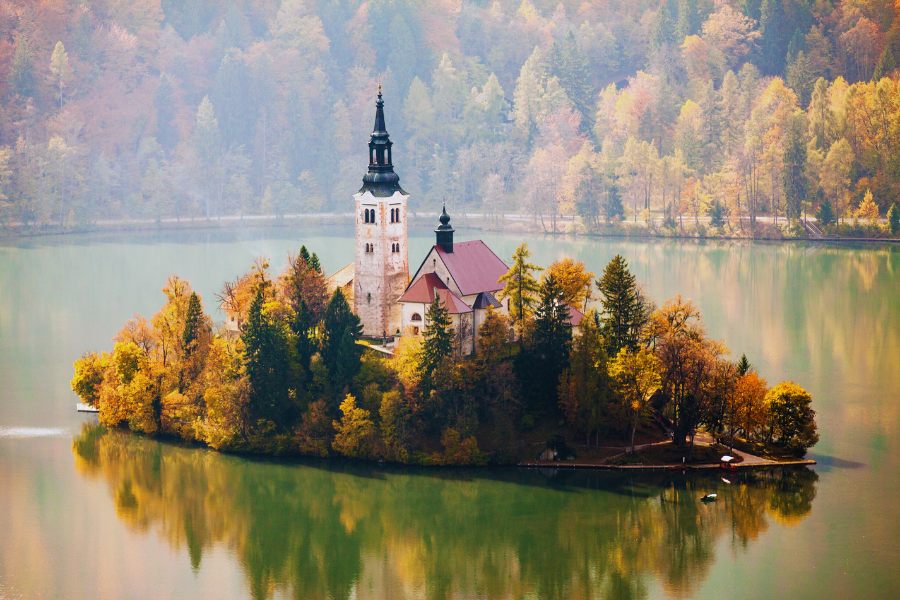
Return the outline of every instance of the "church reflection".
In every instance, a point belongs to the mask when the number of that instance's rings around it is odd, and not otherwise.
[[[106,481],[119,519],[134,531],[158,533],[175,549],[186,549],[195,572],[203,569],[203,554],[222,546],[238,556],[253,598],[287,595],[295,598],[510,597],[570,598],[646,598],[652,586],[660,585],[672,596],[688,596],[702,584],[715,561],[715,551],[724,535],[734,552],[741,552],[772,525],[793,526],[811,513],[818,477],[812,470],[791,468],[731,474],[727,483],[716,473],[703,474],[493,470],[465,471],[424,471],[335,462],[308,463],[260,461],[167,444],[89,425],[73,442],[76,468],[81,475]],[[698,498],[709,491],[718,493],[719,501],[703,505]]]

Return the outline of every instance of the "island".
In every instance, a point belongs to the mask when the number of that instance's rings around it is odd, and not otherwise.
[[[515,252],[496,298],[505,311],[487,305],[476,337],[437,288],[418,331],[386,339],[366,337],[343,288],[324,275],[317,256],[302,247],[275,277],[267,259],[257,259],[249,272],[224,285],[218,299],[229,319],[216,326],[188,281],[171,276],[163,288],[165,304],[151,319],[136,315],[115,335],[112,352],[86,353],[76,361],[72,388],[84,403],[98,408],[100,424],[148,435],[195,442],[220,451],[280,455],[334,456],[421,465],[554,464],[631,467],[638,466],[718,464],[722,454],[759,457],[754,466],[797,460],[819,439],[810,394],[791,380],[770,386],[743,355],[735,361],[725,344],[708,336],[696,305],[678,295],[657,307],[644,293],[622,256],[616,256],[598,278],[573,259],[558,260],[544,269],[532,262],[525,242]]]

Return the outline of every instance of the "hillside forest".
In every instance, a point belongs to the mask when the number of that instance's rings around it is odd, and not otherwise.
[[[117,335],[112,353],[88,353],[76,361],[72,389],[88,404],[98,408],[101,425],[122,426],[143,434],[177,437],[226,451],[334,456],[430,465],[504,464],[533,459],[546,447],[562,458],[572,455],[568,444],[575,442],[599,459],[612,446],[635,448],[636,439],[670,439],[691,463],[697,430],[771,446],[778,455],[801,456],[819,440],[810,394],[791,381],[770,387],[744,356],[736,361],[724,343],[709,337],[694,303],[677,296],[658,307],[645,296],[625,260],[617,255],[598,278],[572,259],[557,261],[545,270],[529,261],[530,252],[524,243],[516,251],[500,297],[509,300],[510,318],[490,310],[480,328],[476,353],[466,356],[472,338],[460,327],[455,331],[447,309],[437,295],[426,314],[423,335],[403,335],[389,358],[367,347],[361,337],[361,324],[339,288],[329,295],[316,255],[303,248],[273,277],[267,260],[259,259],[248,273],[224,285],[218,299],[240,326],[215,328],[188,282],[172,276],[163,288],[166,304],[149,320],[136,314]],[[575,328],[570,321],[569,306],[584,306],[596,297],[602,310],[591,309]]]
[[[821,221],[885,218],[900,187],[900,5],[893,0],[371,0],[3,0],[0,4],[0,221],[6,226],[72,228],[102,220],[214,218],[223,215],[347,212],[364,170],[378,83],[382,84],[397,168],[414,210],[434,206],[444,198],[456,213],[524,212],[552,231],[560,214],[578,214],[587,230],[618,219],[652,218],[682,228],[706,216],[742,229],[761,215],[794,217],[818,211]]]

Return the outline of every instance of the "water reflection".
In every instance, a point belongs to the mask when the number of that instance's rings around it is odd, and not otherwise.
[[[716,472],[704,475],[518,471],[415,471],[375,468],[365,465],[325,463],[313,465],[254,461],[195,448],[185,448],[87,425],[72,444],[78,473],[107,482],[119,519],[134,531],[158,533],[175,549],[187,548],[193,570],[203,569],[203,556],[214,547],[225,547],[240,560],[253,598],[267,598],[283,594],[297,598],[448,597],[644,598],[655,581],[674,596],[689,596],[704,580],[714,562],[717,543],[727,535],[734,553],[743,551],[775,521],[790,527],[810,514],[819,476],[807,469],[784,469],[736,474],[727,485]],[[720,501],[702,505],[699,497],[714,490]]]

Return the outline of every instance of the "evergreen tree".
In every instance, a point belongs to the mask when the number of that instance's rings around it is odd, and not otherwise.
[[[184,355],[187,356],[191,354],[193,350],[193,342],[197,339],[201,325],[202,313],[202,309],[199,297],[197,296],[196,292],[192,292],[189,300],[186,318],[182,338],[182,347]]]
[[[299,252],[299,256],[303,258],[304,262],[308,264],[310,261],[310,255],[305,245],[302,245]]]
[[[452,352],[453,334],[450,329],[451,321],[448,310],[443,304],[439,296],[436,294],[426,315],[426,327],[423,335],[424,339],[421,351],[421,365],[423,380],[429,381],[433,372]]]
[[[298,362],[305,372],[309,371],[311,357],[314,352],[313,338],[310,337],[310,332],[312,328],[312,318],[306,302],[303,298],[300,298],[291,327],[294,337],[294,343]]]
[[[601,278],[595,283],[602,296],[601,302],[603,309],[601,317],[601,330],[607,345],[608,356],[616,356],[621,348],[626,348],[633,351],[638,349],[640,334],[648,319],[648,308],[637,286],[635,276],[629,272],[627,261],[617,254],[606,267]]]
[[[251,422],[262,420],[272,421],[280,430],[289,425],[290,395],[289,385],[291,380],[290,353],[287,336],[281,327],[264,314],[264,297],[261,289],[258,289],[250,308],[247,321],[244,325],[241,338],[244,344],[244,366],[251,388],[249,408]]]
[[[738,375],[742,377],[751,371],[752,367],[749,361],[746,356],[746,354],[742,354],[741,358],[737,364],[737,369]]]
[[[624,215],[624,207],[618,184],[614,183],[607,188],[603,204],[603,212],[607,223],[622,219]]]
[[[893,203],[889,209],[887,215],[888,223],[890,230],[892,234],[896,234],[900,228],[900,210],[895,202]]]
[[[313,252],[310,257],[309,262],[309,266],[318,273],[321,274],[322,270],[317,253]]]
[[[332,388],[339,396],[343,394],[359,371],[362,348],[355,342],[363,335],[359,317],[353,313],[342,292],[336,288],[326,308],[324,320],[324,336],[321,353],[324,364],[328,371]]]
[[[565,91],[567,96],[584,118],[582,123],[585,130],[589,130],[595,103],[591,69],[587,55],[580,47],[571,29],[565,38],[565,46],[561,53],[561,62],[557,74],[561,86]]]
[[[232,144],[247,145],[250,141],[254,120],[249,117],[256,114],[256,108],[251,105],[255,96],[247,91],[251,89],[251,73],[245,62],[242,52],[236,48],[229,48],[223,57],[213,85],[211,100],[215,108],[224,148],[229,148]]]
[[[176,112],[174,105],[174,89],[170,77],[164,73],[160,75],[159,84],[154,94],[153,103],[156,113],[157,132],[156,137],[160,145],[167,151],[173,150],[178,141],[178,131],[175,125]]]
[[[807,152],[807,137],[808,127],[805,116],[801,111],[788,118],[787,127],[786,146],[784,152],[782,177],[788,216],[791,220],[799,217],[808,192],[808,182],[806,174]]]
[[[564,302],[564,293],[554,274],[550,273],[543,280],[540,287],[540,302],[535,312],[535,317],[526,348],[521,352],[517,361],[519,376],[532,407],[541,410],[558,408],[557,389],[562,374],[569,364],[569,348],[572,338],[572,328],[569,322],[569,308]]]
[[[533,273],[543,269],[532,263],[527,262],[531,255],[526,243],[522,242],[513,254],[513,265],[507,274],[501,277],[499,281],[506,285],[499,293],[499,299],[509,299],[509,315],[521,332],[531,314],[536,301],[535,294],[541,289]]]
[[[816,214],[816,218],[819,224],[823,226],[827,226],[833,224],[835,221],[835,215],[833,206],[830,200],[824,199],[820,204]]]
[[[8,83],[11,91],[23,97],[35,98],[37,91],[37,76],[34,64],[34,60],[27,41],[23,38],[17,43],[8,78]]]

